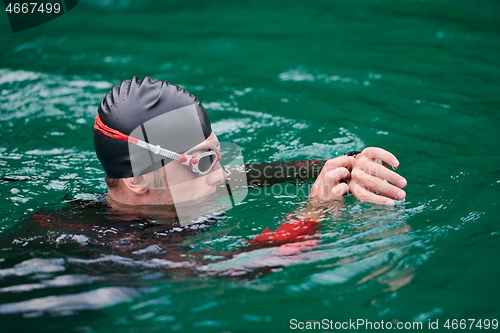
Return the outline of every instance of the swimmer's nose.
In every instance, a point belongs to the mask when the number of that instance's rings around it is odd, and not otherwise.
[[[222,167],[218,161],[213,168],[209,173],[208,176],[208,181],[210,185],[215,185],[221,182],[223,182],[227,179],[227,175],[225,171]]]

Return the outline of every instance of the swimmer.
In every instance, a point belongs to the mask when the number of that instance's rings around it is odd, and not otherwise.
[[[102,255],[116,254],[134,257],[146,255],[150,249],[161,249],[160,253],[153,252],[150,256],[166,258],[173,262],[192,261],[192,257],[185,257],[188,237],[217,223],[221,216],[214,211],[212,215],[192,214],[199,217],[196,223],[180,224],[179,211],[187,201],[187,208],[197,208],[211,202],[211,196],[230,178],[234,180],[239,173],[244,175],[246,188],[268,186],[285,181],[314,179],[307,206],[285,216],[280,226],[274,231],[266,228],[243,246],[221,254],[221,261],[251,249],[286,244],[285,254],[310,249],[320,241],[321,222],[328,209],[339,207],[344,196],[349,193],[360,200],[390,206],[405,197],[406,180],[395,172],[385,167],[384,162],[395,169],[400,164],[394,155],[380,148],[368,148],[328,160],[292,161],[246,165],[234,172],[221,166],[224,159],[223,149],[202,104],[190,93],[175,85],[148,77],[141,80],[135,77],[114,86],[101,101],[93,128],[96,154],[106,173],[107,194],[104,202],[101,198],[91,201],[77,200],[70,202],[62,209],[43,209],[32,214],[0,239],[10,246],[12,251],[21,255],[54,246],[60,251],[96,258]],[[228,190],[231,198],[237,196],[236,187]],[[257,277],[262,274],[258,268]]]
[[[213,131],[207,113],[198,99],[187,91],[173,84],[148,77],[141,79],[135,77],[114,86],[101,101],[93,130],[96,154],[106,173],[105,180],[108,188],[107,199],[109,205],[114,208],[168,205],[202,198],[213,193],[218,185],[226,180],[227,174],[220,164],[219,140]],[[312,169],[307,174],[316,178],[309,195],[311,201],[328,204],[350,194],[360,200],[383,205],[394,205],[396,200],[403,200],[406,195],[403,189],[407,183],[405,179],[385,166],[383,162],[395,169],[400,163],[393,154],[381,148],[369,147],[360,152],[351,153],[325,161],[307,162],[302,169]],[[263,167],[274,168],[288,164],[300,165],[300,162],[285,162],[280,164],[271,163],[246,167],[249,184],[268,185],[278,182],[303,178],[300,170],[290,177],[258,179],[257,174],[263,177]]]

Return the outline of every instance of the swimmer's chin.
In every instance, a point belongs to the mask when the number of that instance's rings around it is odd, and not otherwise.
[[[172,212],[175,214],[176,210],[175,206],[184,206],[182,207],[192,206],[196,207],[203,206],[213,202],[218,198],[216,192],[212,192],[212,193],[192,199],[188,199],[184,198],[180,200],[174,200],[174,202],[170,204],[141,204],[135,205],[122,203],[112,199],[109,195],[105,197],[108,204],[112,211],[126,211],[131,212],[133,211],[146,213],[146,215],[150,215],[155,212],[160,213],[168,213]]]
[[[149,216],[153,215],[157,216],[170,217],[176,217],[176,212],[175,205],[171,204],[172,205],[133,205],[117,202],[107,195],[106,200],[109,208],[108,215],[115,215],[122,219],[126,219]]]

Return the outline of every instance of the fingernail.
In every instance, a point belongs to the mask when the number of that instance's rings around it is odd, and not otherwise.
[[[406,186],[407,184],[407,183],[406,179],[403,178],[398,181],[398,186],[401,187],[401,188]]]
[[[406,195],[404,191],[400,191],[396,194],[396,198],[399,200],[400,200],[404,199]]]
[[[387,199],[385,203],[385,205],[389,205],[391,206],[395,205],[395,202],[393,200],[389,199]]]
[[[394,168],[396,169],[399,165],[399,161],[397,159],[393,159],[392,163],[391,164],[393,167]]]

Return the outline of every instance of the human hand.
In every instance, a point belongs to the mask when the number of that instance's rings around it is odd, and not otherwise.
[[[349,169],[352,165],[353,161],[353,157],[344,156],[340,156],[327,161],[324,166],[312,187],[309,195],[309,199],[313,200],[326,201],[337,200],[341,198],[346,194],[349,193],[349,185],[345,183],[341,183],[341,180],[349,180],[351,176]]]
[[[383,205],[395,205],[394,199],[403,200],[407,194],[402,190],[407,184],[407,180],[395,172],[390,170],[383,165],[382,160],[394,168],[399,167],[399,162],[395,156],[382,148],[370,147],[365,149],[354,159],[349,186],[350,193],[355,197],[360,200]]]

